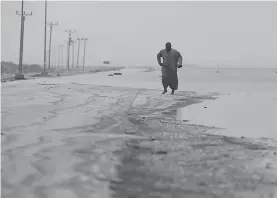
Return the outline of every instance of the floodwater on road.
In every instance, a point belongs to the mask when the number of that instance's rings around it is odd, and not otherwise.
[[[269,95],[253,94],[246,94],[232,93],[232,95],[225,95],[220,97],[214,101],[205,101],[202,103],[183,108],[177,109],[177,119],[190,120],[190,124],[202,124],[206,126],[212,126],[223,129],[217,133],[222,135],[241,137],[241,136],[253,138],[273,138],[277,140],[277,124],[276,120],[277,116],[277,102],[274,98],[274,92]]]
[[[188,108],[209,103],[215,103],[222,98],[217,82],[210,82],[217,78],[213,72],[200,69],[179,71],[180,88],[175,95],[161,95],[160,71],[144,72],[134,69],[122,70],[123,76],[108,76],[109,72],[54,78],[40,78],[33,80],[7,83],[2,86],[2,133],[1,137],[2,149],[2,176],[1,181],[3,198],[48,198],[63,197],[74,198],[91,197],[115,198],[134,197],[172,197],[181,198],[185,196],[201,198],[218,197],[276,197],[277,175],[276,145],[268,144],[266,140],[260,141],[210,134],[208,130],[214,130],[218,127],[205,122],[193,124],[194,114],[190,113],[185,118],[189,121],[176,120],[176,110],[180,108]],[[230,82],[231,76],[225,85],[225,92],[237,94],[236,87],[243,91],[243,86]],[[265,95],[272,88],[270,82],[266,86],[261,83],[255,86],[262,88],[260,96]],[[250,100],[249,105],[254,105],[258,97],[248,97],[245,101]],[[264,77],[256,77],[260,82]],[[255,91],[254,86],[248,90]],[[239,102],[239,108],[244,108]],[[269,79],[274,77],[267,74]],[[235,119],[233,124],[237,124]]]

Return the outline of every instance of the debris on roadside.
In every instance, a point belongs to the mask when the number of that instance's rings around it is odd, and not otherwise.
[[[117,73],[114,73],[114,75],[121,75],[123,74],[119,72],[115,72]]]
[[[109,74],[108,76],[121,75],[123,74],[119,72],[115,72],[117,73]]]

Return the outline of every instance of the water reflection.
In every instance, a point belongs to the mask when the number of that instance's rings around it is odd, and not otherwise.
[[[178,108],[176,111],[176,119],[177,121],[181,121],[188,122],[189,121],[187,116],[185,116],[184,111],[185,111],[185,107],[181,108]]]

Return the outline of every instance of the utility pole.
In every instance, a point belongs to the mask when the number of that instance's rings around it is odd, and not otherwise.
[[[75,42],[76,41],[72,40],[72,69],[74,66],[74,46]]]
[[[84,71],[85,61],[85,56],[86,48],[86,44],[87,38],[83,38],[82,40],[84,40],[84,48],[83,61],[83,69]]]
[[[21,12],[17,11],[16,12],[17,15],[21,15],[21,24],[20,39],[19,62],[19,72],[16,76],[15,74],[15,79],[24,79],[24,75],[22,73],[23,67],[22,62],[23,64],[23,48],[24,32],[24,24],[26,16],[32,16],[32,12],[30,13],[26,13],[24,10],[24,4],[23,0],[21,2]]]
[[[77,59],[77,69],[79,65],[79,58],[80,44],[80,40],[82,39],[78,38],[77,41],[78,39],[78,46]]]
[[[61,49],[61,66],[63,69],[63,44],[60,45]]]
[[[51,65],[53,69],[55,67],[55,50],[53,50],[51,51],[52,53]],[[50,50],[49,50],[50,51]],[[50,60],[49,60],[50,61]]]
[[[42,73],[46,74],[46,60],[47,58],[46,55],[47,57],[46,52],[46,46],[47,38],[46,40],[47,34],[47,0],[45,0],[45,17],[44,32],[44,72]]]
[[[58,65],[57,63],[59,69],[60,67],[60,45],[58,45]]]
[[[67,69],[69,70],[70,55],[70,47],[72,40],[71,36],[73,32],[74,34],[76,31],[69,29],[71,30],[65,30],[65,32],[67,32],[69,36],[67,46],[68,44],[67,49],[68,47],[67,54]]]
[[[58,22],[54,23],[50,22],[52,23],[48,23],[48,24],[50,27],[50,32],[49,47],[49,58],[48,56],[49,59],[48,70],[50,70],[50,66],[51,56],[51,46],[52,34],[52,30],[53,26],[58,25]]]
[[[47,61],[48,61],[48,57],[46,57],[46,59],[47,60],[46,62],[47,66],[49,63]],[[49,55],[49,50],[46,51],[46,56],[47,56],[48,53]]]

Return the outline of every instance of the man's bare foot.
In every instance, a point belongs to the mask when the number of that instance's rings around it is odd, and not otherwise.
[[[167,90],[164,90],[162,94],[168,93],[167,92]]]

